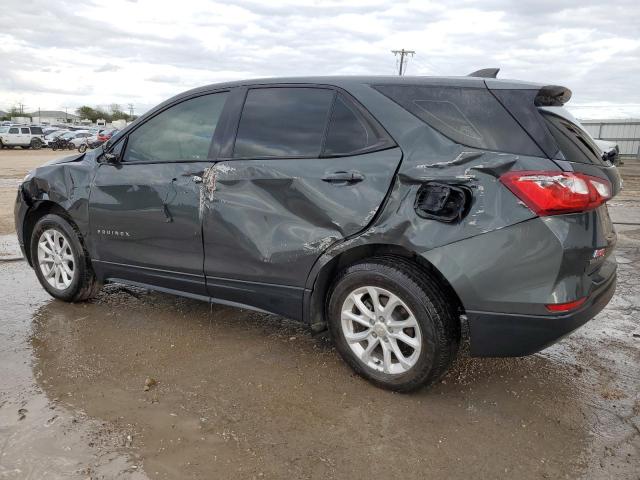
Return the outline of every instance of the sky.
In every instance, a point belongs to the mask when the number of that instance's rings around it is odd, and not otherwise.
[[[116,103],[127,109],[130,102],[138,115],[171,96],[191,88],[221,81],[278,76],[368,74],[397,75],[397,59],[390,50],[405,48],[417,52],[408,62],[407,75],[465,75],[482,67],[500,67],[500,77],[563,85],[574,91],[568,106],[578,118],[640,118],[640,0],[603,1],[543,0],[430,1],[426,0],[279,0],[181,1],[124,0],[3,0],[0,18],[0,110],[22,103],[25,111],[76,109],[80,105],[107,106]]]

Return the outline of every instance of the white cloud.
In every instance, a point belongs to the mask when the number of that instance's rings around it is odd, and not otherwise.
[[[286,0],[265,2],[258,0],[204,1],[112,0],[108,1],[34,0],[26,10],[21,0],[4,0],[0,24],[0,109],[21,101],[29,109],[57,109],[82,105],[134,104],[138,113],[181,91],[204,84],[253,77],[328,74],[393,74],[397,63],[390,50],[403,47],[416,50],[416,56],[409,61],[408,75],[463,75],[480,67],[501,66],[501,77],[565,85],[573,90],[575,111],[582,116],[640,116],[640,34],[640,4],[634,0],[619,0],[612,2],[537,0],[502,0],[433,2],[425,0],[358,0],[346,1]]]

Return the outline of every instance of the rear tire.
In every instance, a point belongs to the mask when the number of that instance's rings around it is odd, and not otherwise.
[[[30,147],[35,150],[38,150],[42,148],[42,141],[36,138],[31,140]]]
[[[92,268],[89,256],[84,247],[78,230],[69,221],[58,215],[51,214],[43,216],[36,224],[31,237],[30,250],[32,265],[41,284],[50,295],[58,299],[70,302],[78,302],[86,300],[96,295],[101,287],[97,280]]]
[[[379,387],[402,392],[412,391],[422,386],[433,384],[444,375],[457,353],[460,341],[460,324],[455,304],[450,300],[438,283],[425,272],[409,261],[400,257],[377,257],[360,262],[347,268],[340,273],[331,291],[327,309],[329,330],[338,351],[355,372]]]
[[[87,149],[87,144],[81,144],[78,148],[78,152],[80,153],[84,153]]]

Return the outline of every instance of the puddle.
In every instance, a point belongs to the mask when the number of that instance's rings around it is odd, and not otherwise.
[[[637,478],[640,454],[640,391],[638,322],[640,249],[625,241],[618,245],[619,255],[632,261],[621,265],[617,295],[605,311],[580,331],[539,355],[515,359],[473,359],[463,354],[440,385],[405,396],[380,390],[351,373],[324,337],[312,337],[305,328],[277,317],[199,302],[111,284],[92,303],[68,304],[49,299],[25,262],[0,263],[0,284],[3,327],[0,331],[0,438],[5,439],[0,458],[0,478],[212,478],[284,478],[441,477],[454,478]]]

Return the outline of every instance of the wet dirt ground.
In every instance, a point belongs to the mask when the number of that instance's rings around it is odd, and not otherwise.
[[[376,389],[349,371],[324,336],[313,336],[301,326],[275,316],[219,306],[111,284],[91,303],[69,305],[51,299],[38,284],[33,271],[19,257],[13,235],[0,237],[0,406],[0,478],[134,478],[182,479],[187,478],[522,478],[640,479],[640,226],[633,220],[640,212],[640,182],[633,169],[624,170],[628,189],[612,202],[612,216],[618,224],[619,285],[613,301],[599,316],[560,343],[534,356],[516,359],[474,359],[464,351],[442,383],[406,396]]]

